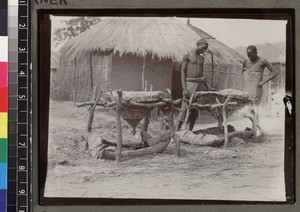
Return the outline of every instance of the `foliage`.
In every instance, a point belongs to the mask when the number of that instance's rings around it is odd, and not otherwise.
[[[87,30],[92,26],[98,23],[98,22],[102,20],[98,17],[78,17],[67,20],[63,20],[62,22],[63,22],[65,26],[60,28],[55,29],[54,33],[54,37],[53,42],[54,40],[54,45],[57,46],[63,43],[69,39],[77,36],[83,32]]]

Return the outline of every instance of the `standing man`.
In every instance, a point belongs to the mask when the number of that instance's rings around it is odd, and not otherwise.
[[[272,65],[266,60],[261,58],[257,55],[257,49],[255,46],[251,45],[249,46],[248,46],[246,51],[249,59],[246,59],[243,64],[242,77],[242,90],[248,92],[250,98],[254,99],[254,105],[257,106],[260,104],[262,98],[263,90],[263,85],[274,78],[278,75],[278,70],[274,69]],[[271,72],[270,77],[269,75],[267,79],[263,80],[263,76],[264,70],[267,67]]]
[[[205,39],[201,39],[196,43],[197,47],[183,57],[181,72],[181,78],[183,93],[183,98],[181,110],[176,125],[176,131],[180,130],[181,126],[185,119],[187,110],[187,106],[185,102],[191,95],[194,91],[209,90],[215,90],[208,83],[206,79],[203,75],[204,65],[204,57],[202,54],[208,47],[208,43]],[[188,122],[189,124],[189,130],[192,131],[196,120],[198,115],[198,110],[192,110],[189,116]]]
[[[254,100],[253,106],[248,107],[248,113],[256,122],[258,128],[262,136],[266,134],[265,133],[260,124],[257,112],[255,108],[257,109],[261,102],[263,91],[262,86],[274,78],[278,75],[278,70],[274,69],[268,61],[259,57],[257,54],[257,47],[251,45],[246,48],[247,55],[249,59],[246,59],[243,64],[242,77],[242,90],[248,93],[250,98]],[[266,67],[272,72],[267,79],[263,80],[263,74]],[[256,131],[255,134],[256,137]]]

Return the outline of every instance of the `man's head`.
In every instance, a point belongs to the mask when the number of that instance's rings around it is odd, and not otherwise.
[[[206,39],[202,38],[203,39],[198,40],[196,44],[197,45],[196,50],[196,54],[198,54],[198,55],[202,53],[206,50],[207,50],[209,44],[208,43]]]
[[[255,61],[257,58],[257,48],[253,45],[249,45],[251,46],[248,46],[246,50],[248,58],[252,61]]]

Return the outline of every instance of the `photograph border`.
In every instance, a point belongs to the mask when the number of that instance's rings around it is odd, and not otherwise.
[[[287,64],[286,70],[295,70],[295,40],[295,16],[296,11],[293,7],[267,8],[257,8],[253,2],[253,8],[231,8],[227,7],[223,8],[217,4],[213,4],[214,7],[203,9],[202,3],[196,2],[186,5],[182,5],[184,2],[178,1],[178,6],[174,3],[164,3],[164,6],[158,6],[162,4],[155,1],[157,5],[156,7],[151,4],[151,8],[144,0],[141,4],[135,6],[128,3],[135,3],[138,1],[129,1],[124,5],[114,5],[115,2],[111,2],[112,5],[106,1],[92,1],[82,7],[79,0],[72,0],[69,5],[62,5],[36,4],[32,3],[32,55],[32,106],[33,122],[32,139],[32,156],[33,166],[32,170],[33,188],[32,192],[33,208],[34,211],[57,211],[62,210],[79,211],[89,209],[94,210],[108,209],[112,210],[116,209],[122,205],[122,211],[130,210],[131,211],[137,208],[145,210],[149,209],[152,211],[155,204],[161,210],[169,210],[168,207],[185,208],[187,210],[202,209],[206,211],[224,210],[234,210],[229,207],[231,204],[234,209],[242,204],[247,204],[247,207],[254,208],[260,204],[260,208],[264,208],[263,211],[272,205],[280,210],[281,205],[290,208],[290,205],[285,202],[261,202],[240,201],[172,200],[145,200],[140,201],[124,199],[105,199],[91,198],[85,199],[85,203],[78,203],[85,206],[77,206],[59,207],[65,205],[72,205],[81,198],[43,198],[43,188],[46,171],[41,174],[37,169],[41,170],[47,162],[43,156],[47,153],[47,148],[37,144],[41,141],[47,140],[48,132],[49,94],[50,72],[41,74],[37,71],[45,67],[50,67],[50,57],[46,52],[50,52],[50,46],[43,46],[43,43],[49,43],[50,36],[41,35],[48,30],[41,29],[39,23],[44,20],[42,18],[45,14],[70,14],[70,10],[81,6],[82,10],[76,10],[82,15],[90,15],[100,11],[91,8],[99,7],[102,13],[121,15],[142,15],[141,11],[148,11],[147,15],[154,13],[153,15],[169,16],[176,14],[181,11],[182,15],[189,14],[190,17],[195,17],[198,12],[202,11],[204,17],[216,17],[216,11],[225,16],[219,18],[229,18],[242,12],[249,18],[262,18],[274,19],[273,13],[281,14],[284,16],[288,13],[291,18],[292,23],[290,28],[291,38],[287,39],[287,55],[290,55],[291,62]],[[295,119],[286,119],[286,130],[291,130],[286,132],[285,136],[290,135],[290,142],[286,143],[285,148],[293,147],[290,150],[292,154],[286,154],[285,160],[289,166],[287,170],[295,173],[294,163],[295,149],[293,145],[296,132],[293,129]],[[287,91],[296,94],[299,92],[293,92],[293,88],[295,84],[296,77],[291,74],[291,80],[286,82]],[[288,189],[295,190],[293,178]],[[44,205],[61,205],[59,206],[39,206],[40,202]],[[290,195],[292,201],[286,201],[289,203],[293,202],[294,197]],[[91,204],[96,204],[102,206],[86,206]],[[45,28],[52,27],[46,24]],[[40,46],[44,48],[40,51]],[[232,1],[222,1],[225,2],[234,2]],[[294,103],[293,108],[296,108]],[[102,5],[99,3],[106,3]]]

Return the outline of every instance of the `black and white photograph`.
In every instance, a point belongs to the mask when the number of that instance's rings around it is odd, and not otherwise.
[[[286,202],[285,169],[284,165],[285,147],[285,105],[283,99],[286,95],[286,70],[287,20],[223,18],[170,17],[124,16],[71,16],[51,15],[51,52],[47,170],[44,197],[55,198],[95,198],[128,199],[231,201]]]

